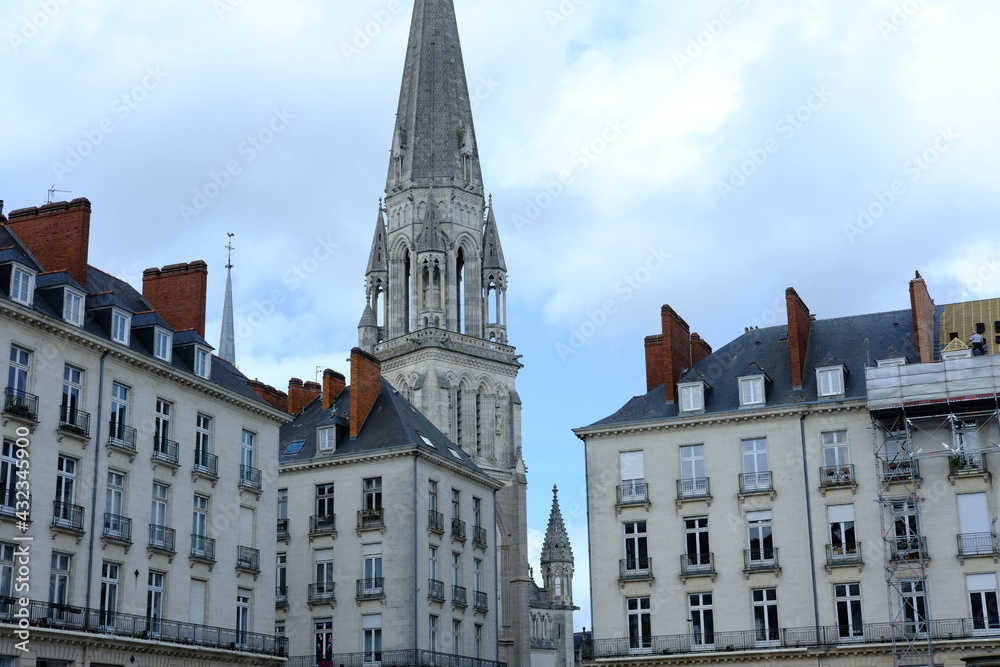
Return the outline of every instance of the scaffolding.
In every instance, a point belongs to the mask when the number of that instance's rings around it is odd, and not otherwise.
[[[985,455],[1000,448],[989,436],[996,434],[1000,408],[997,395],[1000,384],[1000,355],[947,359],[939,362],[866,369],[868,404],[873,426],[877,499],[880,511],[883,558],[894,667],[934,667],[934,648],[931,627],[931,593],[927,579],[928,551],[921,520],[920,461],[934,458],[947,459],[949,478],[977,475],[989,476]]]

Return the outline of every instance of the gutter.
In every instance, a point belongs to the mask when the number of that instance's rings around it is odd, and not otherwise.
[[[815,546],[813,538],[814,533],[811,509],[810,488],[807,459],[805,429],[804,425],[808,412],[800,414],[800,439],[803,467],[803,477],[805,496],[807,531],[807,537],[809,548],[810,574],[812,590],[814,621],[817,640],[820,636],[820,618],[819,614]]]
[[[92,487],[91,514],[90,527],[88,539],[88,554],[85,603],[86,608],[91,608],[92,581],[94,545],[96,523],[97,493],[99,474],[99,470],[101,431],[103,404],[103,391],[106,363],[106,359],[111,349],[106,348],[102,354],[100,364],[98,394],[98,404],[96,416],[94,472]]]

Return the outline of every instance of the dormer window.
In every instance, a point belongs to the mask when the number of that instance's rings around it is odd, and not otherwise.
[[[704,383],[698,382],[694,383],[686,383],[678,385],[680,400],[680,408],[681,412],[692,412],[699,411],[704,409]]]
[[[169,363],[171,361],[172,341],[172,336],[170,332],[164,329],[157,327],[154,334],[154,356]]]
[[[210,377],[211,369],[211,356],[208,349],[201,347],[195,347],[194,354],[194,373],[198,376],[207,379]]]
[[[906,364],[906,357],[894,357],[878,360],[876,361],[877,367],[881,368],[886,367],[892,367],[901,366]]]
[[[841,396],[845,393],[844,384],[844,365],[839,365],[835,366],[816,368],[818,393],[819,397]]]
[[[31,305],[33,289],[34,274],[17,265],[13,265],[11,274],[10,295],[11,299],[26,305]]]
[[[322,452],[334,452],[336,445],[336,434],[335,427],[330,427],[318,428],[318,434],[319,450]]]
[[[129,345],[131,314],[117,308],[112,310],[111,331],[111,337],[113,341],[126,345]]]
[[[65,289],[63,303],[63,319],[68,323],[78,326],[83,326],[84,318],[84,296],[70,289]]]
[[[764,375],[740,377],[739,379],[740,399],[740,406],[760,405],[764,404]]]

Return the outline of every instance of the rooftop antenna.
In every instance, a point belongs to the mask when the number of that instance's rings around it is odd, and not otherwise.
[[[56,189],[54,183],[47,191],[46,204],[50,204],[54,202],[54,197],[55,193],[71,193],[72,191],[68,190],[64,190]]]

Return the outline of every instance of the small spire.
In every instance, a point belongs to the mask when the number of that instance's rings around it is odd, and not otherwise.
[[[495,270],[506,272],[506,266],[501,244],[497,225],[492,205],[492,198],[490,204],[487,210],[487,218],[483,234],[482,249],[482,266],[484,271]]]
[[[553,501],[546,533],[541,552],[540,563],[561,562],[573,563],[574,559],[567,531],[561,513],[558,501],[558,491],[557,486],[553,485]]]
[[[223,315],[218,356],[232,364],[236,364],[232,288],[231,271],[233,267],[232,260],[232,252],[234,248],[232,244],[233,233],[226,233],[229,238],[226,248],[228,252],[227,263],[227,276]]]

